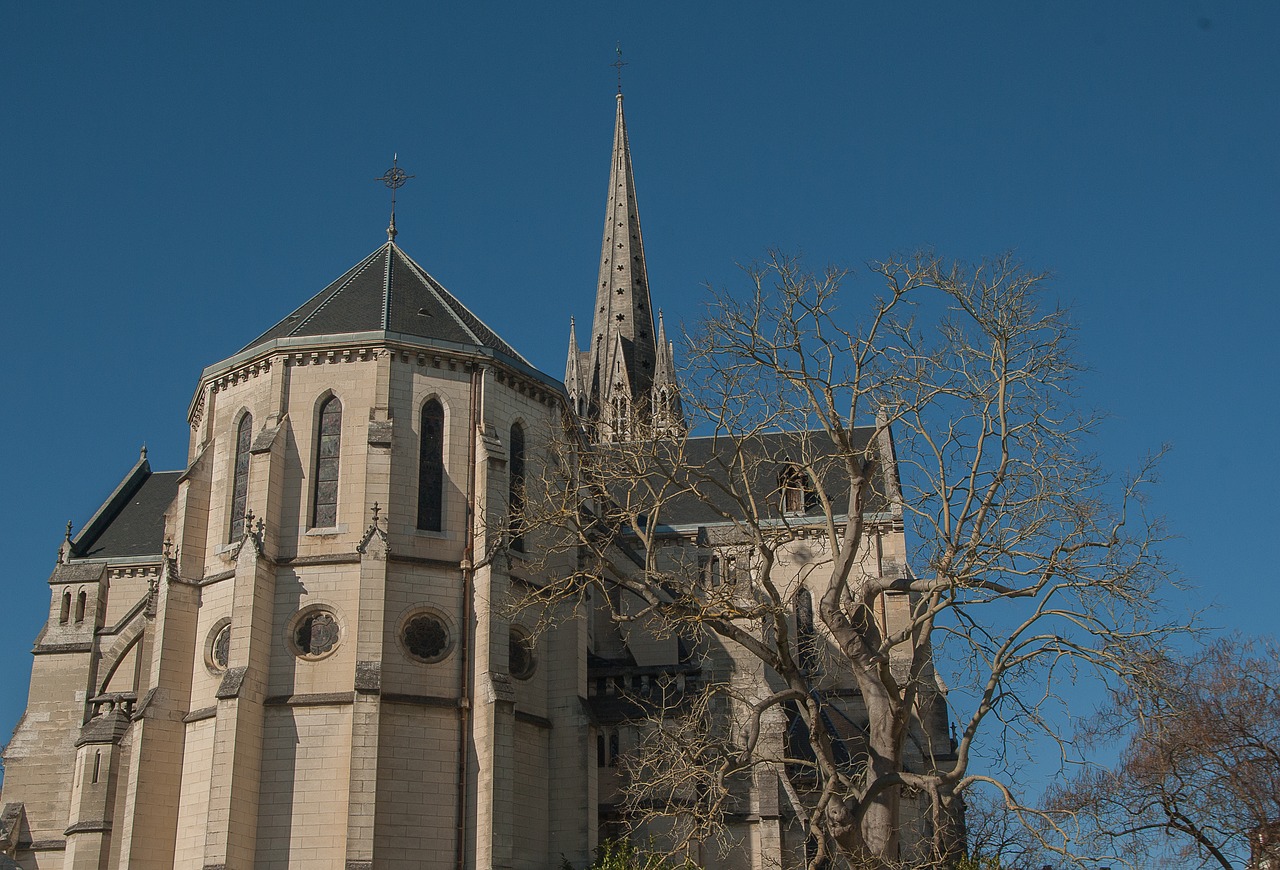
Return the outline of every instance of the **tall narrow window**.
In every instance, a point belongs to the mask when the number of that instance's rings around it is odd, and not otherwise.
[[[238,427],[234,463],[230,530],[229,537],[232,542],[240,540],[245,532],[245,522],[250,464],[250,451],[252,432],[252,416],[245,413]]]
[[[75,622],[79,623],[83,621],[85,616],[87,601],[87,593],[84,591],[80,591],[77,598],[75,614]]]
[[[67,623],[70,619],[71,599],[71,594],[69,590],[63,592],[61,603],[59,622],[63,624]]]
[[[417,529],[429,531],[441,531],[443,527],[442,521],[443,505],[443,451],[444,411],[440,402],[432,399],[422,407],[419,476]]]
[[[522,553],[525,549],[523,541],[525,496],[525,439],[522,427],[518,423],[511,426],[509,456],[509,525],[512,549]]]
[[[337,513],[341,422],[342,410],[340,400],[335,396],[331,396],[321,406],[319,416],[319,428],[315,472],[314,502],[312,528],[329,528],[337,525]]]
[[[797,593],[795,599],[798,662],[802,671],[808,674],[813,674],[817,672],[818,647],[814,624],[814,615],[811,593],[803,586]]]

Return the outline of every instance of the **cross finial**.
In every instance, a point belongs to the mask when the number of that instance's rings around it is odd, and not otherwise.
[[[372,506],[371,510],[373,519],[373,523],[375,527],[377,526],[380,512],[380,508],[379,504],[376,500]]]
[[[627,63],[622,60],[622,51],[620,46],[620,42],[618,42],[615,49],[616,53],[616,60],[611,66],[615,67],[617,74],[617,80],[618,94],[622,95],[622,69]]]
[[[388,241],[394,241],[397,232],[395,220],[396,191],[405,184],[407,180],[416,176],[407,174],[403,169],[398,167],[398,154],[393,153],[393,166],[380,177],[374,180],[383,182],[391,191],[391,215],[389,225],[387,229]]]
[[[72,520],[68,520],[66,525],[66,529],[65,540],[70,542],[72,535],[73,524]]]

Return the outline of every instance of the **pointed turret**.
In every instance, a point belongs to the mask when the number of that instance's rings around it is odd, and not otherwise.
[[[597,440],[623,440],[646,428],[656,407],[653,396],[655,377],[664,349],[656,339],[630,150],[623,108],[623,95],[618,95],[609,186],[592,330],[586,369],[575,374],[585,391],[585,418],[594,427]],[[618,412],[624,406],[632,419],[624,426],[619,423]],[[674,371],[669,369],[668,376],[674,385]],[[569,365],[573,365],[574,355],[571,347]]]
[[[586,413],[588,398],[585,391],[581,374],[583,355],[579,350],[576,335],[575,319],[571,317],[569,342],[564,383],[572,406],[577,414],[582,415]]]
[[[656,364],[652,393],[653,397],[653,427],[656,434],[662,435],[683,433],[686,429],[675,372],[674,359],[674,343],[667,340],[662,315],[659,311],[659,319],[657,343],[658,358]]]

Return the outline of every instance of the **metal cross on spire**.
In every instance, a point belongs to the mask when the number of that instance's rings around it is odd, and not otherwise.
[[[617,71],[617,78],[618,94],[622,95],[622,68],[628,63],[622,60],[622,51],[620,46],[620,42],[618,42],[615,49],[616,53],[616,58],[615,62],[611,64]]]
[[[388,241],[394,241],[397,232],[395,221],[396,191],[406,183],[408,179],[414,178],[416,176],[407,174],[404,170],[398,167],[398,154],[393,153],[393,166],[380,177],[374,180],[383,182],[391,191],[391,215],[389,225],[387,229]]]

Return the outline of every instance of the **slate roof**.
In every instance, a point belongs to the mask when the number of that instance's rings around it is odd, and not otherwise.
[[[140,556],[160,556],[163,548],[164,528],[164,515],[177,493],[180,471],[152,472],[144,457],[138,462],[112,494],[72,541],[72,558],[107,559]]]
[[[656,520],[663,526],[713,525],[729,522],[725,515],[742,517],[742,511],[723,483],[741,476],[739,457],[746,468],[750,493],[758,507],[761,519],[800,521],[807,517],[816,521],[824,515],[820,503],[801,513],[787,514],[781,508],[780,482],[789,465],[811,466],[822,489],[827,492],[837,515],[843,514],[847,504],[847,477],[830,438],[822,431],[758,433],[739,440],[722,436],[689,437],[676,458],[682,470],[665,478],[673,483],[663,491],[668,494]],[[872,483],[872,492],[863,512],[876,513],[889,510],[882,464]],[[854,451],[867,449],[875,427],[858,427],[852,431]],[[636,445],[621,444],[610,447],[616,450],[634,449]],[[633,497],[643,499],[645,494],[638,489]]]
[[[241,353],[278,339],[302,336],[319,336],[382,331],[458,345],[470,345],[485,348],[528,366],[528,362],[407,255],[392,241],[388,241],[274,326],[245,346]]]

